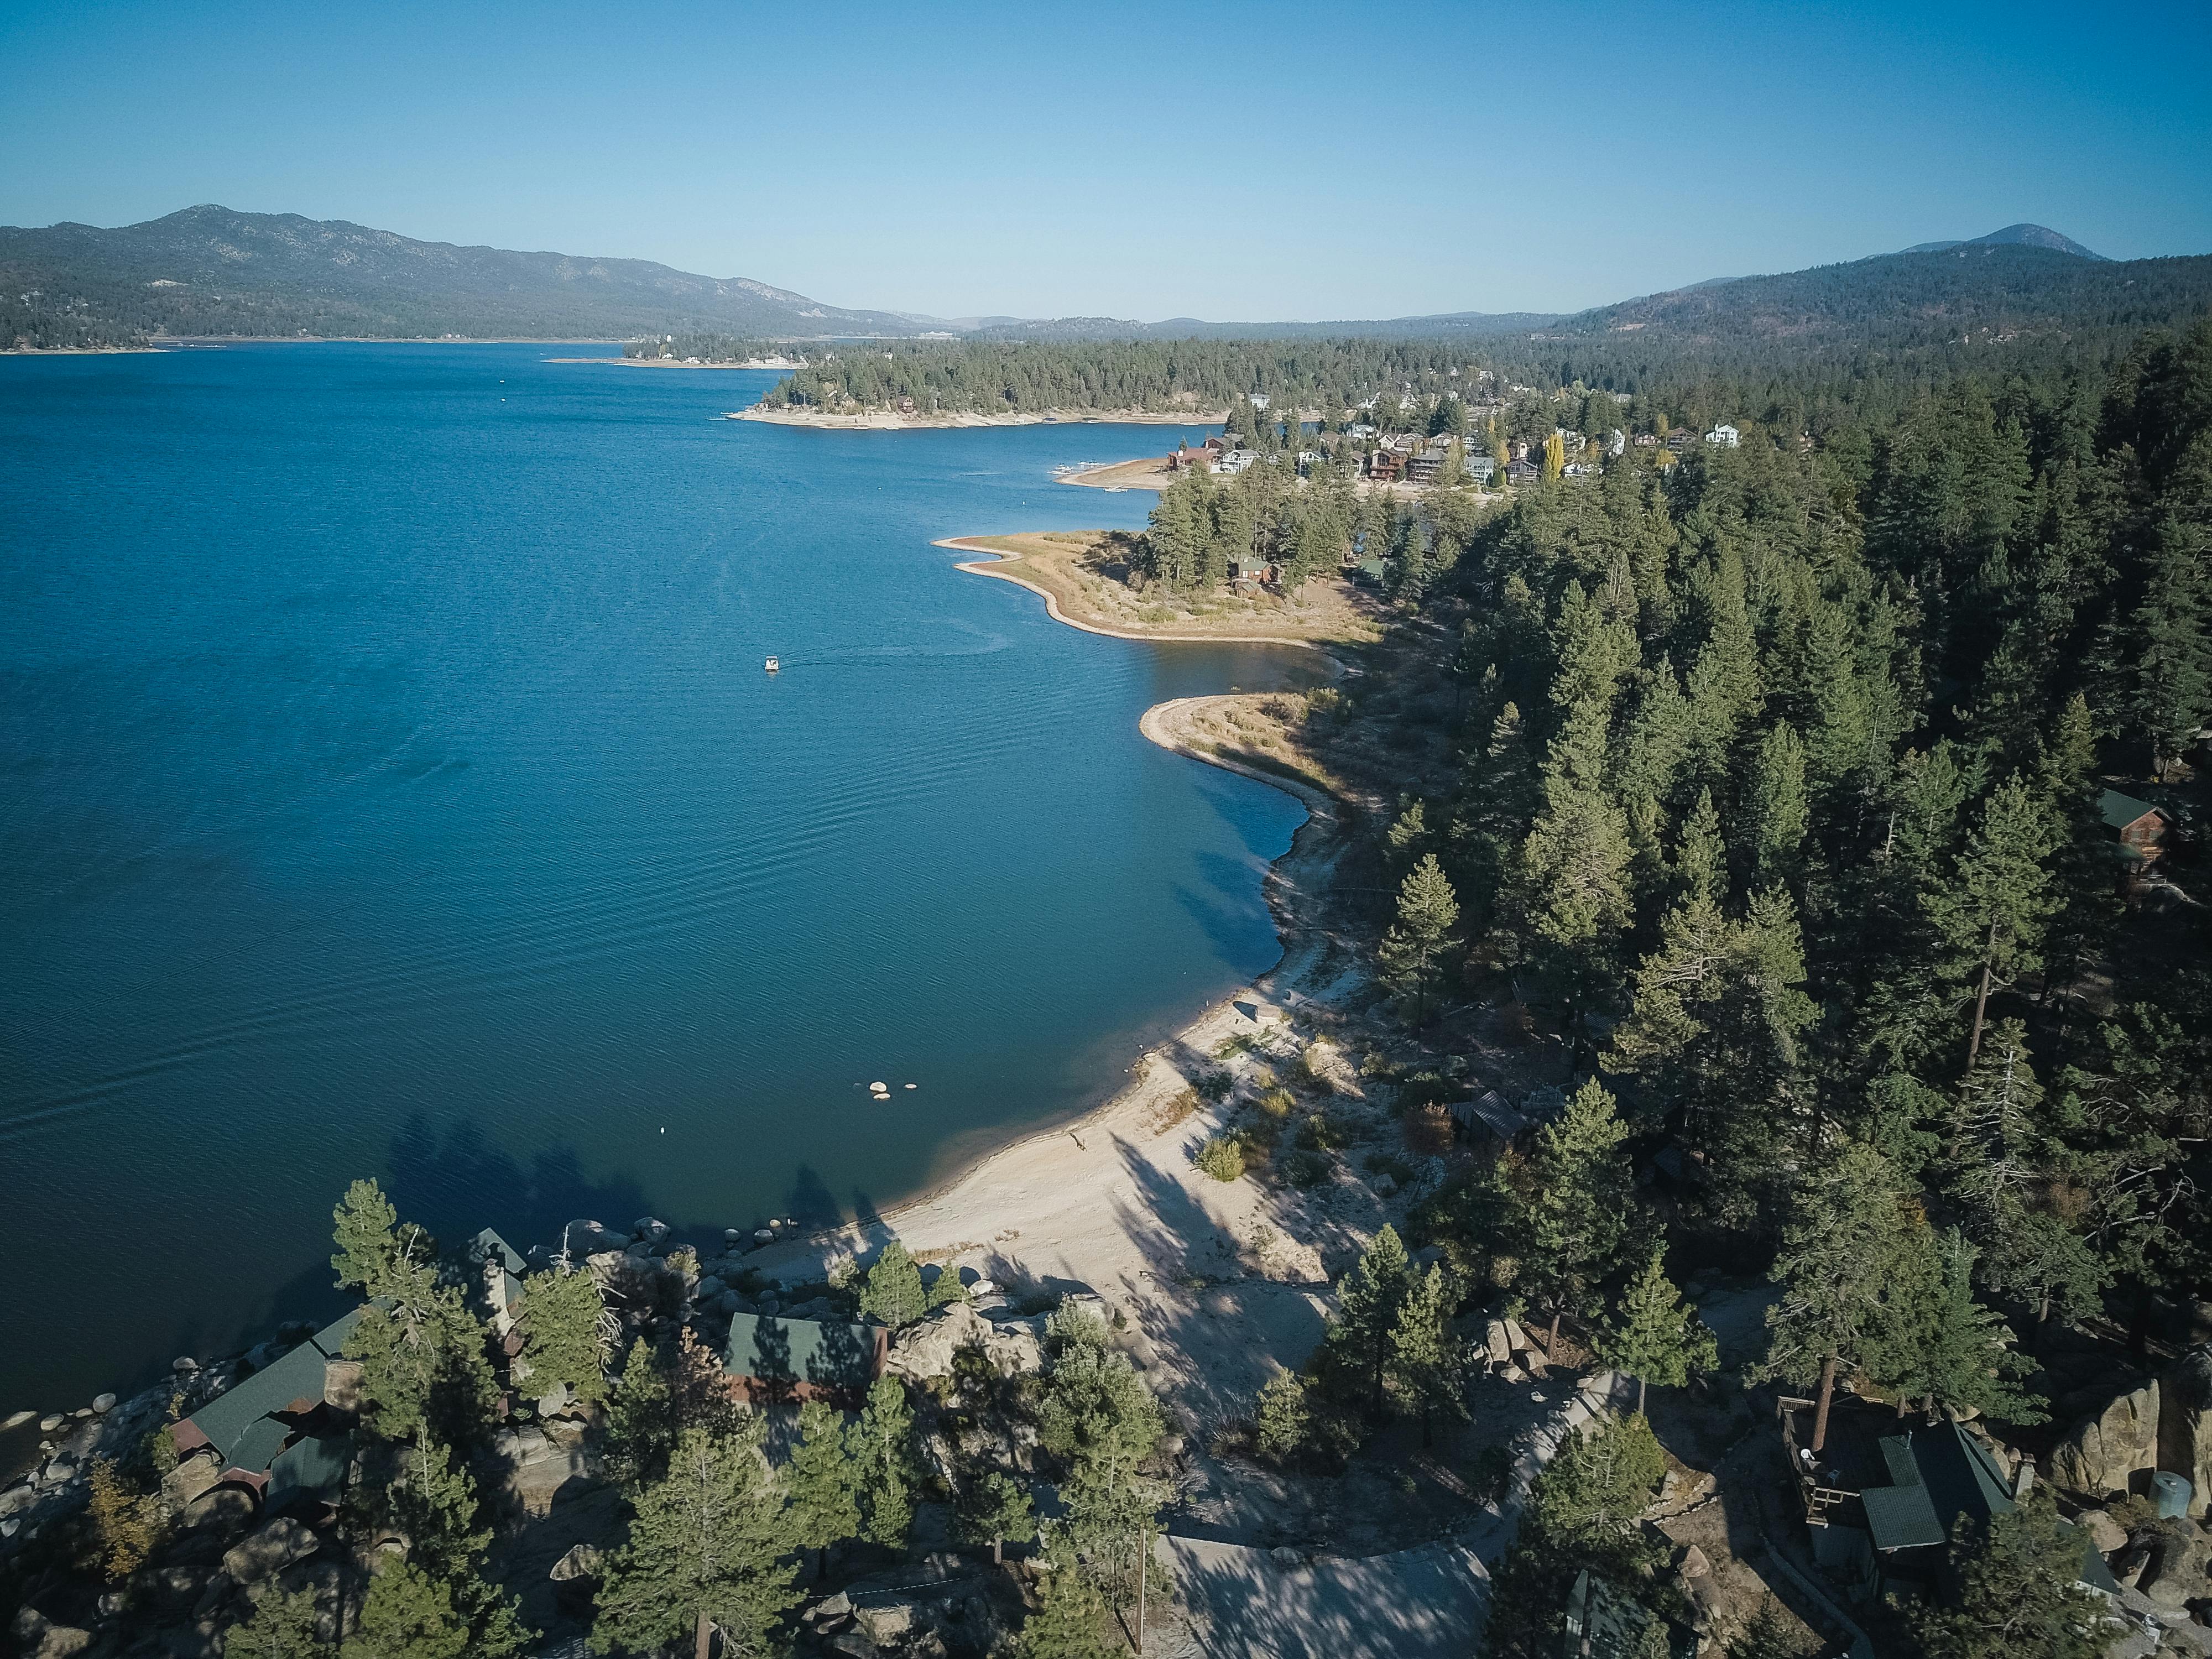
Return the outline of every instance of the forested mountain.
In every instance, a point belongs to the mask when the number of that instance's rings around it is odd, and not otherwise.
[[[1944,251],[1962,246],[1988,245],[2022,245],[2049,248],[2094,260],[2101,260],[2105,258],[2064,234],[2043,226],[2023,222],[2011,225],[1978,238],[1934,241],[1915,245],[1900,252],[1910,253]]]
[[[1559,313],[1466,312],[1384,319],[1313,322],[1209,322],[1192,318],[1176,318],[1150,324],[1105,318],[1064,318],[1050,319],[988,319],[975,331],[977,337],[993,340],[1042,342],[1125,339],[1291,340],[1443,338],[1462,340],[1488,339],[1516,334],[1559,321]]]
[[[40,228],[0,228],[0,344],[46,349],[125,345],[167,336],[619,338],[682,326],[774,334],[787,338],[917,332],[929,320],[884,312],[841,310],[749,279],[702,277],[647,261],[518,252],[421,241],[344,222],[245,213],[205,204],[143,223],[108,229],[70,222]]]

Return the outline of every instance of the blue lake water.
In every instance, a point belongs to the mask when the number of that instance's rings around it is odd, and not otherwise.
[[[580,1215],[702,1228],[864,1212],[912,1194],[986,1146],[1100,1099],[1146,1042],[1278,957],[1260,881],[1304,816],[1285,795],[1155,750],[1135,730],[1142,708],[1168,696],[1293,682],[1295,653],[1113,641],[1053,624],[1026,591],[957,572],[938,536],[1140,522],[1153,497],[1055,487],[1053,464],[1158,452],[1172,430],[1070,425],[943,433],[825,433],[719,421],[772,377],[549,364],[544,347],[324,345],[0,362],[0,1206],[11,1263],[0,1311],[0,1409],[63,1407],[338,1304],[326,1267],[330,1206],[350,1177],[377,1175],[404,1211],[447,1235],[490,1224],[526,1244]],[[890,1081],[887,1108],[855,1085]]]

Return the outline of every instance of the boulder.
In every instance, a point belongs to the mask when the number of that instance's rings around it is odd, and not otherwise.
[[[324,1368],[323,1401],[333,1410],[348,1413],[357,1413],[361,1407],[360,1393],[363,1361],[341,1358],[326,1359]]]
[[[188,1505],[214,1486],[221,1473],[216,1457],[211,1455],[195,1455],[183,1460],[162,1479],[162,1487],[165,1496],[180,1508]]]
[[[17,1615],[11,1628],[20,1659],[69,1659],[90,1646],[93,1638],[88,1632],[72,1626],[55,1625],[33,1609],[26,1607]]]
[[[1685,1581],[1707,1577],[1711,1571],[1709,1559],[1700,1547],[1693,1543],[1685,1547],[1676,1565],[1676,1571]]]
[[[909,1325],[894,1334],[884,1370],[917,1381],[951,1375],[955,1352],[970,1343],[981,1346],[992,1331],[991,1326],[968,1304],[953,1304],[938,1316]]]
[[[874,1659],[879,1650],[872,1641],[859,1630],[850,1630],[831,1636],[825,1644],[827,1650],[845,1659]]]
[[[2158,1425],[2158,1467],[2190,1480],[2192,1489],[2187,1513],[2197,1518],[2212,1514],[2212,1342],[2191,1350],[2161,1380]]]
[[[917,1608],[915,1603],[903,1599],[854,1606],[854,1617],[860,1632],[878,1646],[895,1645],[905,1640],[917,1626]]]
[[[40,1434],[50,1436],[59,1431],[67,1420],[64,1415],[58,1413],[49,1413],[40,1419],[39,1426]]]
[[[2155,1380],[2111,1401],[2104,1408],[2084,1418],[2063,1438],[2052,1452],[2049,1465],[2050,1479],[2063,1488],[2098,1496],[2127,1492],[2133,1474],[2154,1468],[2158,1456],[2160,1389]]]
[[[2156,1605],[2169,1611],[2180,1611],[2212,1589],[2207,1580],[2206,1565],[2212,1548],[2201,1529],[2185,1518],[2172,1534],[2159,1540],[2151,1559],[2138,1581],[2138,1587]]]
[[[319,1546],[314,1534],[298,1520],[285,1516],[266,1524],[228,1551],[222,1559],[222,1570],[234,1581],[244,1584],[270,1575],[313,1553]]]
[[[2128,1532],[2104,1509],[2091,1509],[2075,1517],[2075,1524],[2088,1534],[2100,1555],[2108,1556],[2124,1547],[2128,1540]]]
[[[1512,1355],[1510,1341],[1504,1322],[1494,1318],[1486,1322],[1485,1328],[1485,1341],[1488,1362],[1493,1368],[1502,1368],[1510,1363]]]
[[[601,1574],[602,1553],[597,1547],[586,1543],[579,1543],[574,1546],[556,1562],[549,1571],[549,1578],[556,1583],[595,1579]]]

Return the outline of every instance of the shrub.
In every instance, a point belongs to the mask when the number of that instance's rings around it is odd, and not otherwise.
[[[1300,1124],[1296,1143],[1300,1148],[1314,1151],[1334,1151],[1348,1145],[1352,1139],[1350,1126],[1324,1112],[1310,1115]]]
[[[1278,1080],[1277,1074],[1272,1066],[1262,1064],[1254,1067],[1250,1073],[1250,1080],[1255,1090],[1265,1091],[1273,1090],[1277,1085]]]
[[[1285,1179],[1291,1185],[1301,1189],[1309,1188],[1326,1179],[1331,1172],[1332,1161],[1325,1153],[1307,1150],[1294,1152],[1285,1164]]]
[[[1245,1171],[1244,1150],[1240,1139],[1231,1134],[1211,1137],[1200,1149],[1194,1160],[1200,1170],[1218,1181],[1227,1182],[1239,1179]]]
[[[1440,1155],[1452,1146],[1455,1126],[1449,1108],[1440,1102],[1432,1101],[1408,1113],[1405,1121],[1405,1135],[1409,1146],[1423,1156]]]
[[[1193,1087],[1197,1095],[1208,1103],[1218,1103],[1227,1097],[1233,1085],[1233,1080],[1228,1073],[1218,1071],[1202,1074],[1194,1081]]]
[[[1333,720],[1346,712],[1346,702],[1341,691],[1333,687],[1320,687],[1305,693],[1306,711],[1310,719],[1325,722]]]
[[[1286,1118],[1295,1105],[1295,1099],[1289,1091],[1278,1087],[1268,1089],[1256,1097],[1255,1104],[1262,1114],[1279,1121]]]
[[[1324,1037],[1316,1037],[1307,1046],[1300,1056],[1300,1068],[1310,1084],[1326,1090],[1334,1090],[1334,1085],[1328,1066],[1335,1055],[1334,1045]]]

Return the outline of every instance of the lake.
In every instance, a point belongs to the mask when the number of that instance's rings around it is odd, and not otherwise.
[[[1055,486],[1053,465],[1159,452],[1176,429],[1066,425],[928,433],[817,432],[713,418],[752,401],[773,375],[546,363],[575,348],[319,344],[0,362],[0,1171],[10,1289],[0,1304],[0,1407],[62,1408],[344,1304],[327,1271],[329,1210],[350,1178],[375,1175],[404,1212],[449,1238],[490,1224],[525,1248],[579,1217],[700,1229],[864,1214],[916,1194],[984,1149],[1102,1100],[1146,1045],[1279,957],[1261,880],[1304,815],[1284,793],[1156,750],[1136,732],[1146,706],[1177,695],[1303,683],[1296,652],[1109,641],[1053,623],[1025,590],[959,573],[939,536],[1141,523],[1154,497]]]

